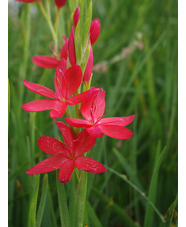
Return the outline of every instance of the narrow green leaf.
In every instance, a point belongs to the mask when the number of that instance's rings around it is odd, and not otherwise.
[[[28,219],[28,227],[35,227],[36,225],[36,217],[37,201],[39,186],[40,177],[39,173],[36,177],[36,179],[34,189],[31,197],[30,204]]]
[[[147,201],[157,214],[163,223],[165,223],[165,221],[163,217],[159,211],[152,202],[152,201],[149,200],[147,196],[146,196],[144,192],[143,192],[132,182],[128,179],[126,175],[118,173],[118,172],[107,166],[106,167],[106,168],[119,177],[127,183],[135,190]],[[163,153],[167,150],[164,148],[165,149],[161,152]]]
[[[134,222],[130,216],[126,213],[124,209],[117,204],[110,198],[109,198],[105,195],[99,191],[94,187],[92,187],[92,192],[98,197],[99,197],[100,200],[104,202],[107,208],[112,209],[115,214],[120,217],[120,219],[124,225],[124,226],[137,227],[138,225],[134,223]]]
[[[90,219],[91,226],[96,227],[102,227],[102,224],[101,224],[99,219],[96,214],[94,210],[88,201],[87,201],[86,205],[88,213],[89,221]]]
[[[71,13],[75,13],[74,12],[77,6],[79,6],[79,0],[69,0],[68,3],[69,1],[69,5],[71,12]]]
[[[59,171],[56,171],[56,181],[57,189],[59,210],[60,216],[61,226],[64,227],[68,227],[72,226],[70,224],[69,212],[68,209],[66,196],[64,184],[60,182],[59,181],[58,177]]]
[[[149,193],[148,200],[152,202],[152,203],[156,203],[155,202],[157,191],[157,185],[159,169],[162,162],[165,154],[166,152],[166,148],[160,153],[161,148],[161,144],[159,140],[157,147],[157,149],[156,154],[154,167],[152,176],[149,189]],[[154,212],[150,204],[147,204],[146,210],[145,217],[144,227],[147,227],[152,226],[153,222],[153,218]]]
[[[28,162],[27,160],[26,162],[25,162],[12,173],[8,176],[8,181],[10,181],[21,172],[22,172],[23,169],[27,166]]]
[[[42,222],[43,215],[45,206],[47,193],[48,185],[48,176],[46,173],[43,178],[42,189],[41,199],[40,202],[37,214],[36,221],[36,227],[40,227]]]
[[[53,222],[52,225],[54,227],[58,227],[57,221],[56,220],[56,216],[53,203],[52,197],[50,189],[50,185],[48,183],[48,194],[49,206],[49,210],[50,210]]]

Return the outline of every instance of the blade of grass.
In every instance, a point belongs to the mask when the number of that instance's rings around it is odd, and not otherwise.
[[[9,181],[10,181],[21,172],[22,172],[24,168],[28,165],[28,161],[25,162],[12,173],[9,175],[8,180]]]
[[[136,225],[130,216],[117,204],[110,198],[109,198],[94,187],[92,187],[92,193],[93,193],[98,197],[99,197],[100,200],[103,201],[108,208],[112,209],[115,214],[120,217],[120,219],[125,226],[135,227],[139,225]]]
[[[147,201],[157,214],[163,223],[165,223],[165,221],[163,217],[159,211],[155,206],[148,198],[145,194],[145,193],[140,190],[134,183],[129,180],[128,179],[126,175],[122,174],[121,174],[107,166],[105,167],[112,172],[123,180],[127,183],[135,190]],[[165,150],[164,148],[163,153],[165,153],[166,149]]]
[[[102,224],[101,224],[99,219],[96,214],[94,210],[88,201],[87,201],[86,205],[88,212],[88,216],[90,220],[91,226],[96,227],[102,227]]]
[[[155,160],[154,165],[153,172],[151,180],[149,189],[149,193],[148,200],[152,202],[154,205],[155,201],[157,192],[157,190],[158,184],[157,186],[158,179],[158,175],[160,166],[164,158],[165,154],[167,150],[165,147],[161,153],[160,154],[161,148],[161,143],[159,140],[157,147]],[[153,219],[154,211],[148,202],[146,209],[144,225],[144,227],[152,226],[153,222]]]
[[[41,199],[40,202],[37,214],[36,221],[36,227],[40,227],[42,222],[43,215],[45,206],[47,193],[48,185],[48,176],[46,173],[43,178],[42,189]]]
[[[149,51],[147,55],[144,58],[139,64],[137,67],[137,68],[131,76],[130,80],[129,81],[125,87],[125,91],[120,98],[120,99],[117,103],[115,107],[112,112],[112,115],[115,115],[116,111],[117,112],[121,105],[125,97],[125,95],[133,82],[136,77],[139,73],[142,68],[146,63],[148,59],[153,53],[157,48],[161,42],[162,42],[164,38],[166,33],[163,33],[157,41],[152,47]]]
[[[40,175],[37,175],[36,177],[35,184],[31,198],[30,203],[29,213],[28,218],[28,227],[35,227],[36,225],[36,217],[37,201],[39,187]]]

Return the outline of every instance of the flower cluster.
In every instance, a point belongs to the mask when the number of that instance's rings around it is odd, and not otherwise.
[[[69,37],[62,36],[64,40],[64,44],[61,48],[58,56],[54,51],[54,56],[41,56],[37,55],[32,58],[33,62],[40,67],[45,68],[55,68],[54,85],[55,91],[52,90],[44,86],[24,80],[23,83],[29,90],[47,98],[33,101],[26,104],[22,105],[23,109],[29,112],[34,112],[50,110],[50,117],[53,119],[61,118],[66,112],[65,122],[71,126],[71,128],[62,122],[56,122],[57,125],[64,139],[64,143],[59,140],[46,136],[39,138],[38,143],[39,148],[44,152],[53,156],[47,158],[28,170],[26,174],[39,174],[49,172],[60,168],[59,177],[59,181],[65,183],[70,181],[72,173],[75,168],[89,172],[98,173],[105,172],[106,168],[99,162],[83,155],[95,145],[97,137],[102,137],[104,134],[113,138],[120,139],[127,139],[132,136],[132,132],[125,127],[133,121],[134,115],[126,117],[116,117],[104,118],[105,114],[105,91],[100,88],[90,87],[81,91],[82,85],[88,84],[92,76],[93,62],[93,52],[92,47],[99,37],[100,31],[100,22],[96,17],[91,23],[88,38],[90,41],[90,52],[84,72],[82,72],[81,65],[77,65],[76,57],[74,32],[80,19],[80,8],[77,7],[73,16],[73,25]],[[69,113],[69,106],[73,106],[76,105],[76,118],[72,118]],[[66,1],[54,0],[58,8],[62,7]],[[20,0],[24,2],[34,2],[32,1]],[[84,128],[81,132],[78,128]]]

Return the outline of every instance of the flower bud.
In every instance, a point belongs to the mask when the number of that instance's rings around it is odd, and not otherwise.
[[[73,17],[73,21],[75,28],[79,20],[80,16],[80,7],[77,7],[74,13]]]
[[[91,23],[90,30],[90,37],[91,45],[92,45],[96,42],[98,38],[100,33],[100,29],[101,27],[99,19],[95,18]]]
[[[90,52],[88,60],[84,74],[83,81],[84,82],[88,83],[90,79],[92,74],[93,64],[93,54],[92,47],[91,45]]]
[[[66,4],[66,0],[55,0],[55,3],[58,8],[59,9],[65,5]]]

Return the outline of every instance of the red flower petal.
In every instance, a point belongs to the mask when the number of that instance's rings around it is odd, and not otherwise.
[[[56,155],[48,158],[42,161],[36,165],[29,169],[28,169],[26,173],[30,175],[39,174],[53,171],[54,170],[59,169],[62,165],[67,159],[65,158],[60,154],[58,155]]]
[[[98,124],[103,125],[114,125],[121,126],[125,126],[131,123],[134,119],[135,115],[130,115],[132,116],[122,117],[118,117],[104,118],[100,120]]]
[[[74,40],[74,30],[72,26],[71,32],[69,37],[68,46],[69,60],[71,64],[71,65],[75,65],[76,63],[75,47]]]
[[[60,61],[55,57],[45,56],[41,56],[35,55],[32,59],[33,63],[39,66],[39,67],[46,68],[56,68],[58,65]]]
[[[88,151],[95,145],[96,139],[95,137],[90,136],[88,132],[85,129],[81,131],[78,136],[76,141],[73,143],[75,143],[75,147],[74,152],[75,157],[79,156],[87,152]]]
[[[79,157],[75,160],[75,167],[78,169],[83,170],[87,172],[98,173],[105,172],[107,170],[102,164],[95,160],[88,157],[81,157],[83,156]]]
[[[94,102],[95,108],[94,108],[95,110],[93,114],[94,118],[95,121],[104,114],[105,106],[105,92],[103,89],[101,92],[100,90],[97,94],[96,98]]]
[[[61,100],[65,95],[66,97],[66,85],[65,87],[62,85],[63,81],[64,74],[65,72],[62,65],[62,67],[60,67],[58,66],[55,73],[54,82],[55,89],[58,96],[58,100],[59,99]]]
[[[43,136],[39,138],[38,143],[39,148],[44,152],[48,154],[55,155],[60,153],[66,157],[67,158],[69,157],[65,154],[68,154],[68,149],[58,140],[54,138],[47,136]]]
[[[47,110],[54,109],[54,108],[59,102],[60,101],[49,99],[44,99],[40,100],[36,100],[23,105],[22,106],[23,109],[29,112],[34,112],[43,111]]]
[[[88,121],[80,119],[69,118],[65,118],[65,120],[67,123],[68,124],[72,126],[72,127],[76,127],[79,128],[87,126],[91,126],[91,125]]]
[[[82,73],[81,69],[79,65],[73,65],[75,66],[71,66],[65,73],[63,80],[62,85],[65,84],[66,84],[66,90],[67,98],[74,94],[79,87],[81,83],[82,79]]]
[[[63,7],[66,3],[66,0],[55,0],[55,3],[58,8],[59,8]]]
[[[52,98],[56,99],[57,97],[56,98],[56,93],[50,89],[46,87],[39,84],[34,83],[26,81],[27,80],[23,80],[24,85],[30,90],[31,90],[31,91],[43,96]]]
[[[68,43],[69,39],[64,36],[62,36],[65,42],[61,49],[60,56],[61,59],[64,58],[67,60],[68,52],[67,54],[68,48]]]
[[[85,125],[85,128],[89,134],[93,137],[102,137],[103,135],[101,129],[100,130],[99,126],[93,127],[95,126],[90,127],[86,127]]]
[[[77,138],[73,131],[65,124],[62,122],[56,122],[56,124],[60,130],[64,139],[65,143],[67,147],[70,151],[72,154],[73,152],[74,146],[74,142],[73,140]]]
[[[80,7],[77,7],[74,13],[73,17],[73,21],[75,28],[79,20],[80,16]]]
[[[93,54],[92,47],[91,45],[89,57],[86,68],[84,74],[83,78],[83,82],[84,82],[88,83],[90,79],[92,74],[93,64]]]
[[[97,88],[91,87],[91,89],[90,89],[88,94],[87,95],[87,96],[83,102],[80,109],[81,113],[86,120],[88,121],[92,121],[92,114],[91,112],[92,106],[94,102],[98,92],[99,92],[100,88]]]
[[[62,102],[60,101],[56,104],[58,105],[55,105],[54,109],[50,111],[50,116],[52,119],[56,119],[62,117],[64,115],[68,105],[67,104],[66,102]]]
[[[69,182],[71,178],[72,172],[73,174],[74,166],[74,160],[69,160],[65,162],[60,170],[59,175],[58,177],[60,182],[65,183]]]
[[[72,105],[83,102],[86,97],[87,96],[89,91],[84,91],[86,92],[83,92],[79,94],[74,96],[67,99],[67,103],[70,105]]]
[[[132,135],[133,134],[131,130],[130,132],[130,130],[126,128],[121,126],[111,125],[107,126],[109,125],[99,125],[102,132],[103,133],[113,138],[120,139],[129,139]]]
[[[91,22],[90,31],[90,37],[91,45],[92,45],[96,42],[98,38],[100,33],[100,29],[101,27],[100,22],[98,18],[96,18]]]

